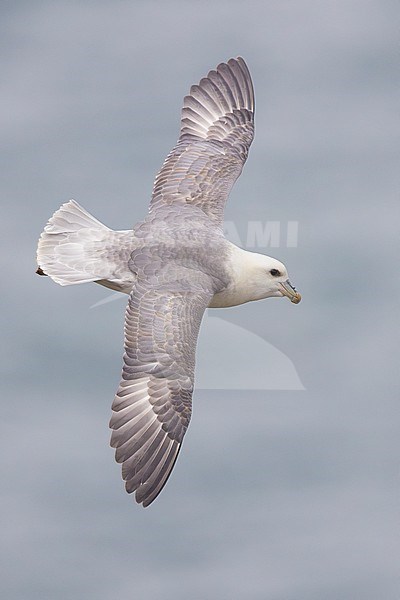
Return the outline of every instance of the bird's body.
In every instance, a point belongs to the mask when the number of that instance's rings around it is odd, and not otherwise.
[[[175,462],[190,419],[197,337],[204,309],[232,306],[272,296],[288,296],[294,304],[300,301],[300,296],[289,282],[285,266],[275,259],[241,249],[225,239],[222,228],[223,212],[229,192],[242,169],[253,137],[254,97],[250,75],[242,58],[220,65],[191,90],[190,95],[185,98],[178,143],[169,155],[156,179],[148,216],[130,231],[113,231],[102,224],[74,201],[64,204],[49,221],[39,241],[38,252],[39,271],[63,286],[92,281],[129,295],[125,326],[125,350],[122,380],[113,403],[113,414],[110,425],[113,430],[111,445],[116,448],[116,460],[122,463],[122,472],[128,492],[136,491],[136,500],[146,506],[154,500],[165,484]]]

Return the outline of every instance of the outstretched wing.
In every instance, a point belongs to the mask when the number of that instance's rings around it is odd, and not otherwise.
[[[231,189],[241,172],[254,136],[254,93],[250,74],[243,58],[237,58],[221,64],[197,85],[191,86],[190,95],[185,97],[182,111],[180,136],[177,144],[168,156],[156,178],[150,208],[150,212],[162,205],[177,203],[186,203],[200,207],[216,224],[222,224],[224,207]]]
[[[110,423],[112,429],[111,446],[116,448],[116,461],[122,464],[122,474],[128,494],[135,491],[137,501],[147,507],[157,497],[167,481],[178,455],[191,415],[191,401],[193,389],[195,354],[198,332],[203,314],[213,294],[211,279],[202,273],[176,266],[172,263],[161,274],[146,276],[147,267],[152,268],[145,258],[142,270],[131,293],[126,313],[125,328],[125,349],[122,379],[112,406],[113,414]]]

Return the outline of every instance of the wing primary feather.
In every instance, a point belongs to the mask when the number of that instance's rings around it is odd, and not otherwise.
[[[176,443],[170,452],[166,462],[164,464],[163,471],[160,475],[157,482],[154,482],[154,484],[150,485],[148,490],[146,490],[146,494],[143,498],[143,507],[149,506],[156,498],[162,490],[165,485],[166,484],[175,464],[179,454],[181,448],[181,444]]]
[[[169,444],[169,440],[163,431],[164,435],[162,437],[157,435],[148,448],[146,452],[138,462],[131,476],[126,481],[125,487],[127,492],[130,493],[134,491],[149,478],[149,474],[153,473],[159,462],[157,459],[163,447]]]
[[[173,442],[165,435],[161,443],[155,451],[150,457],[146,457],[146,459],[139,467],[134,475],[127,481],[125,486],[127,491],[130,493],[139,490],[146,482],[150,475],[155,477],[161,467],[160,462],[164,460],[168,449]]]

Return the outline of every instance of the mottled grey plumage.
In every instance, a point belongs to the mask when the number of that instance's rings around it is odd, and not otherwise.
[[[230,59],[227,64],[221,64],[197,85],[191,86],[190,95],[185,97],[182,111],[180,136],[177,144],[168,156],[155,181],[150,208],[151,212],[162,205],[178,203],[199,206],[217,225],[222,223],[225,204],[230,191],[241,172],[254,136],[254,93],[250,74],[243,59]]]
[[[216,307],[231,306],[271,296],[289,296],[294,303],[301,298],[288,281],[285,267],[279,261],[239,249],[224,238],[221,225],[227,197],[245,162],[253,138],[254,96],[251,78],[243,59],[237,58],[220,65],[190,91],[184,101],[179,139],[156,178],[148,216],[131,231],[115,232],[104,226],[74,201],[64,204],[49,221],[39,241],[38,256],[39,273],[49,275],[62,286],[90,281],[130,294],[125,321],[125,349],[122,379],[113,403],[111,444],[116,450],[116,460],[121,464],[127,492],[135,492],[136,500],[146,506],[154,500],[164,486],[173,467],[190,420],[194,377],[196,343],[203,313],[208,306]]]
[[[115,447],[117,460],[123,463],[123,475],[128,493],[137,490],[136,499],[146,507],[162,489],[174,464],[190,419],[197,337],[202,317],[213,296],[227,285],[229,276],[221,266],[229,244],[215,231],[215,225],[221,225],[227,197],[245,162],[254,133],[254,95],[250,74],[242,58],[220,65],[196,86],[192,86],[189,96],[184,98],[179,141],[167,158],[155,181],[148,220],[134,228],[135,238],[141,241],[140,247],[132,253],[129,268],[137,277],[131,293],[125,321],[125,348],[123,378],[113,404],[114,413],[110,423],[113,431],[111,444]]]

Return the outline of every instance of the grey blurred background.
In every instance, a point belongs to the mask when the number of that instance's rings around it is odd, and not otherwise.
[[[396,145],[399,129],[395,111],[398,73],[396,66],[397,3],[387,0],[203,2],[2,2],[1,12],[2,274],[2,431],[1,436],[2,594],[10,600],[134,599],[369,600],[398,598],[397,561],[399,552],[398,370],[398,190]],[[244,173],[232,193],[226,215],[243,234],[249,221],[299,221],[298,247],[265,249],[285,262],[304,300],[298,307],[276,299],[221,311],[221,319],[262,337],[291,360],[304,386],[304,391],[198,390],[194,399],[194,415],[178,463],[161,497],[145,511],[126,494],[108,442],[109,409],[120,375],[125,301],[89,309],[109,292],[95,285],[62,287],[35,275],[35,243],[46,221],[61,203],[72,197],[111,228],[126,229],[145,216],[154,175],[177,138],[181,100],[191,86],[220,62],[238,54],[246,58],[254,79],[257,100],[256,135]],[[234,366],[221,352],[218,369],[225,374]],[[246,356],[244,352],[233,371],[246,377]]]

